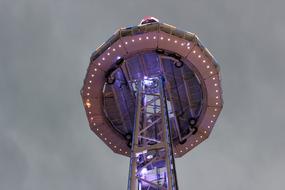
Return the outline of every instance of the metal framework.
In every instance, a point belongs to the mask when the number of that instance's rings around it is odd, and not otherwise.
[[[178,190],[174,158],[172,148],[172,143],[169,119],[169,112],[164,84],[164,77],[156,77],[154,78],[146,78],[143,80],[138,80],[132,85],[136,95],[136,102],[135,123],[132,138],[132,145],[130,161],[130,168],[129,175],[128,190]]]

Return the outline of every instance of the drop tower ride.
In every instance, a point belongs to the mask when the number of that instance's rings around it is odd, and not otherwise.
[[[208,138],[223,106],[219,67],[209,50],[203,46],[198,37],[193,33],[180,30],[173,26],[159,22],[155,17],[145,17],[138,26],[123,28],[118,30],[92,54],[82,90],[81,95],[91,130],[114,152],[131,158],[130,159],[129,176],[127,190],[178,190],[177,178],[175,167],[175,158],[183,156],[203,141]]]

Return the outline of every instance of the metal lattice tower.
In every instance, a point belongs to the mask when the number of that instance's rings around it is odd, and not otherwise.
[[[135,86],[136,88],[136,106],[135,123],[132,144],[132,148],[130,162],[130,172],[128,189],[131,190],[141,189],[142,190],[153,189],[174,190],[178,190],[174,159],[172,148],[172,141],[170,133],[169,116],[169,111],[167,106],[167,102],[165,94],[164,81],[163,77],[148,79],[137,81]]]

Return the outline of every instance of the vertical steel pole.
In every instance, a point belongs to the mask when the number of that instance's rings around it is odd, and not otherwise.
[[[164,125],[162,126],[166,126],[164,128],[165,142],[168,144],[164,147],[166,147],[166,155],[167,153],[166,160],[167,164],[168,180],[169,180],[168,185],[168,189],[171,190],[178,190],[178,186],[176,173],[175,162],[172,147],[172,138],[170,125],[169,118],[167,103],[166,95],[165,93],[164,80],[166,80],[162,77],[161,76],[160,83],[161,81],[160,90],[162,106],[162,112],[164,115],[163,119]]]
[[[140,121],[141,113],[142,94],[143,86],[142,81],[139,81],[137,85],[137,91],[136,104],[135,123],[133,134],[132,142],[132,146],[130,162],[129,179],[128,186],[128,190],[135,190],[138,185],[137,182],[138,181],[136,176],[137,166],[136,155],[136,151],[135,151],[138,145],[138,137]]]

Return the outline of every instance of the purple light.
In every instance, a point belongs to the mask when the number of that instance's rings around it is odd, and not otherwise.
[[[144,76],[144,80],[143,81],[145,85],[150,86],[153,84],[153,81],[149,78],[146,76]]]
[[[141,171],[142,176],[143,175],[146,175],[147,173],[147,169],[145,168],[144,167]]]
[[[146,80],[145,78],[144,83],[145,85],[150,86],[154,83],[153,82],[152,80]]]
[[[119,56],[117,56],[117,60],[118,60],[122,57]]]
[[[153,158],[153,155],[147,155],[147,159],[149,160]]]

